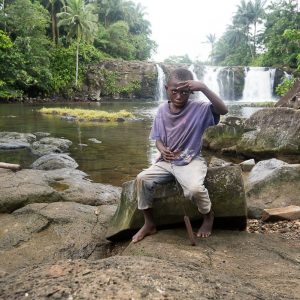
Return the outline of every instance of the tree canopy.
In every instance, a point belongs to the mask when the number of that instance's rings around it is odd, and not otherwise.
[[[145,18],[146,12],[144,7],[131,1],[121,0],[5,0],[0,5],[0,60],[1,64],[0,77],[0,98],[13,97],[17,95],[26,94],[31,96],[44,95],[52,95],[58,92],[70,92],[73,88],[80,85],[89,64],[105,58],[121,58],[127,60],[145,60],[151,57],[152,52],[156,50],[156,43],[150,38],[151,28],[149,21]]]

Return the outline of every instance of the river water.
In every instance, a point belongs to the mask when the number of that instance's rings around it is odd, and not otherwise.
[[[120,186],[123,182],[133,179],[141,170],[149,166],[157,154],[154,144],[148,138],[154,116],[160,102],[154,101],[123,102],[95,103],[77,103],[37,105],[21,104],[0,104],[0,131],[11,131],[28,133],[43,132],[48,132],[53,137],[70,139],[74,143],[70,148],[70,156],[76,160],[79,165],[78,169],[87,173],[94,182],[108,183],[114,185]],[[44,116],[37,111],[42,107],[59,107],[65,107],[103,110],[111,112],[118,111],[124,109],[133,113],[136,119],[135,121],[128,121],[121,123],[89,123],[87,124],[67,121],[55,116]],[[29,150],[0,150],[0,161],[21,164],[23,168],[28,168],[37,157],[32,155]],[[253,107],[242,107],[229,102],[229,115],[249,117],[252,113],[258,109]],[[95,138],[102,143],[96,144],[88,139]]]

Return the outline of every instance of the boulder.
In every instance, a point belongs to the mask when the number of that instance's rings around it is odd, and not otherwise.
[[[215,150],[219,150],[230,147],[234,146],[238,142],[242,135],[245,131],[245,119],[237,117],[229,116],[221,119],[221,122],[217,126],[213,126],[206,129],[203,138],[203,146],[208,149]]]
[[[108,221],[113,214],[116,208],[115,206],[105,205],[97,207],[70,202],[57,202],[49,204],[39,203],[31,204],[13,212],[12,214],[0,214],[0,226],[1,230],[0,241],[0,269],[6,272],[10,272],[26,266],[39,264],[43,262],[56,261],[63,258],[68,259],[88,258],[92,255],[96,258],[101,258],[105,253],[105,248],[108,244],[105,238],[105,234]]]
[[[232,228],[245,229],[246,225],[246,204],[244,188],[240,166],[226,166],[224,167],[209,168],[205,183],[209,192],[216,218],[220,221],[225,220],[227,222],[221,222],[223,227],[227,226]],[[185,211],[192,221],[198,221],[201,217],[196,207],[189,201],[184,198],[182,192],[178,190],[175,183],[172,182],[164,185],[157,185],[154,192],[154,204],[153,208],[156,224],[160,226],[172,225],[182,223]],[[108,232],[108,238],[111,239],[127,236],[130,231],[140,228],[143,224],[143,215],[137,208],[135,181],[124,183],[121,197],[121,201],[115,214],[111,222]]]
[[[284,207],[290,205],[296,205],[300,206],[300,164],[288,164],[280,160],[274,159],[259,161],[251,171],[245,185],[249,217],[254,218],[260,218],[262,213],[263,209],[268,208]]]
[[[287,107],[296,109],[300,109],[300,79],[297,79],[294,84],[292,88],[283,96],[280,99],[276,104],[277,107]]]
[[[32,134],[28,133],[7,132],[0,132],[0,149],[10,150],[13,149],[30,148],[30,143],[34,142],[36,140],[36,136]]]
[[[75,160],[68,155],[66,154],[60,154],[50,153],[52,154],[45,155],[36,160],[31,166],[32,169],[45,170],[53,170],[63,168],[72,168],[77,169],[78,165]]]
[[[219,158],[213,156],[210,160],[209,165],[209,167],[220,167],[233,165],[233,163],[229,162]]]
[[[253,130],[243,134],[236,147],[237,152],[249,156],[267,155],[284,154],[300,154],[300,110],[290,109],[292,108],[277,107],[279,108],[268,108],[260,110],[254,113],[250,118],[246,120],[245,125],[248,129],[253,127]]]
[[[62,153],[67,152],[72,143],[71,141],[66,139],[49,137],[45,137],[33,143],[31,147],[31,150],[34,155],[42,156],[45,155],[52,153]]]
[[[255,161],[254,159],[251,159],[244,161],[239,164],[244,172],[250,172],[255,165]]]
[[[65,169],[49,170],[50,171],[26,169],[16,172],[10,170],[0,169],[0,212],[11,212],[28,204],[32,203],[43,202],[47,203],[61,201],[69,201],[92,205],[113,204],[119,202],[120,192],[121,188],[98,183],[93,183],[87,179],[87,174],[78,170]]]

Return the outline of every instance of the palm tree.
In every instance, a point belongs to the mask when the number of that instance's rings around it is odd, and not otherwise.
[[[69,41],[73,38],[75,38],[77,46],[76,51],[76,67],[75,86],[77,86],[78,82],[79,53],[79,46],[81,41],[92,42],[94,38],[95,34],[97,30],[98,15],[94,12],[95,8],[94,4],[85,4],[84,0],[66,0],[63,12],[56,14],[60,20],[58,23],[58,26],[65,26],[67,29],[67,38]]]
[[[246,2],[242,0],[238,8],[236,15],[234,17],[234,25],[235,25],[244,31],[247,38],[250,51],[252,58],[254,58],[256,54],[257,24],[261,23],[262,19],[265,16],[264,7],[266,3],[266,0],[257,0]],[[252,36],[253,44],[253,49],[251,43],[251,38],[250,29],[253,25],[253,32]]]
[[[211,59],[211,64],[213,64],[214,47],[215,45],[216,39],[216,35],[214,34],[209,33],[206,37],[207,41],[206,39],[206,43],[212,44],[211,45],[211,55],[210,53]]]

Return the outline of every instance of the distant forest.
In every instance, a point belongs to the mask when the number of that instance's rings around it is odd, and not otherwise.
[[[119,0],[97,0],[93,1],[73,0],[0,0],[0,75],[0,99],[11,98],[17,98],[22,95],[45,96],[58,93],[71,94],[80,87],[87,71],[88,65],[103,60],[118,58],[126,60],[147,60],[156,49],[157,45],[151,38],[151,24],[145,18],[146,12],[144,7],[131,1]],[[297,0],[280,0],[272,1],[267,5],[266,0],[242,0],[238,6],[232,22],[218,40],[213,32],[207,35],[207,41],[211,46],[210,61],[205,63],[216,65],[231,66],[238,65],[284,67],[293,72],[295,76],[286,80],[283,84],[283,92],[291,86],[300,72],[300,17],[298,4]],[[170,57],[164,62],[173,63],[193,63],[187,55]]]

